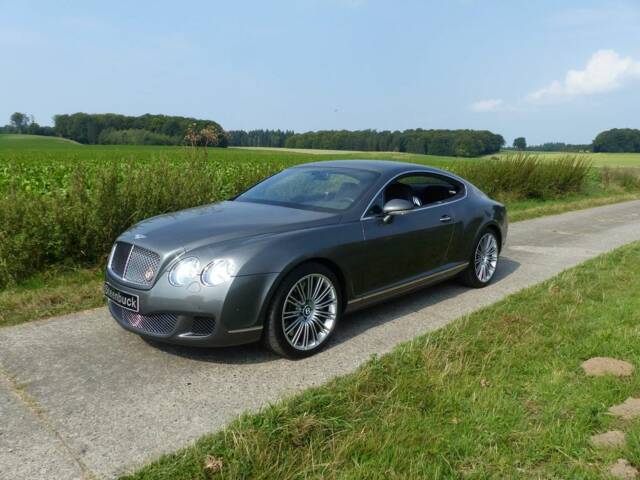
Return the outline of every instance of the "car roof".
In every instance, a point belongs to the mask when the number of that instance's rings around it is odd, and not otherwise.
[[[388,175],[396,175],[406,171],[413,171],[418,170],[427,172],[447,174],[451,176],[451,173],[436,168],[414,163],[386,160],[349,159],[351,160],[331,160],[306,163],[298,165],[293,168],[310,167],[308,166],[349,168],[372,171]]]

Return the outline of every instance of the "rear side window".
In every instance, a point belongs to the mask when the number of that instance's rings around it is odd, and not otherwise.
[[[426,173],[424,174],[413,174],[402,177],[396,181],[402,184],[411,187],[414,198],[414,205],[421,206],[440,203],[454,199],[464,195],[465,191],[464,184],[450,177],[436,174]]]
[[[384,204],[390,200],[396,198],[401,198],[410,202],[417,208],[428,205],[442,203],[463,196],[465,192],[465,188],[464,184],[448,176],[428,173],[420,173],[416,174],[409,174],[398,178],[388,184],[376,197],[366,213],[366,216],[381,215]]]

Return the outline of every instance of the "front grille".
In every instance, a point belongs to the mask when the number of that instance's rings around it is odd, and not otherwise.
[[[175,330],[177,322],[177,316],[173,314],[158,314],[144,315],[127,310],[109,300],[109,308],[112,315],[121,323],[129,326],[139,331],[156,335],[169,335]]]
[[[114,250],[111,258],[110,265],[111,270],[118,276],[123,277],[126,265],[133,245],[127,243],[117,242],[114,247]]]
[[[116,242],[110,263],[110,267],[112,272],[122,278],[136,284],[145,285],[151,285],[156,275],[160,260],[160,256],[151,251],[138,246],[123,242]]]

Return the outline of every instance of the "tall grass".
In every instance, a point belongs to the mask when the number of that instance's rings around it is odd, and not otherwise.
[[[626,190],[636,190],[640,189],[640,168],[636,167],[603,167],[600,172],[603,185],[610,187],[617,187]]]
[[[245,163],[235,164],[195,159],[177,164],[162,160],[155,162],[113,162],[97,168],[80,163],[70,173],[65,187],[35,194],[16,185],[9,185],[0,203],[0,287],[13,283],[54,264],[69,263],[93,264],[103,261],[114,239],[129,226],[150,216],[222,200],[231,196],[284,167],[276,163]]]
[[[263,178],[291,165],[289,159],[278,161],[276,155],[267,160],[234,162],[226,160],[208,160],[191,154],[177,159],[157,158],[152,161],[118,160],[61,162],[43,161],[0,165],[0,190],[3,194],[0,200],[0,287],[14,283],[54,265],[73,264],[95,265],[104,261],[112,243],[119,234],[134,223],[150,216],[222,200],[232,196]],[[581,191],[590,172],[590,164],[578,158],[568,157],[546,162],[534,156],[515,155],[493,160],[451,162],[450,169],[466,178],[490,195],[501,200],[531,198],[553,198]]]
[[[514,154],[479,162],[466,162],[459,165],[454,164],[451,170],[472,182],[490,196],[503,201],[522,199],[552,199],[567,194],[579,192],[584,188],[585,182],[591,170],[591,162],[582,158],[574,156],[561,157],[556,160],[546,160],[536,155],[524,154]]]

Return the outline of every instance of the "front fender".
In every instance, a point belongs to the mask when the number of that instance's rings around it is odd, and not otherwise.
[[[346,297],[345,301],[353,296],[352,274],[354,263],[358,261],[357,252],[363,240],[362,228],[359,221],[276,234],[244,240],[240,245],[236,244],[220,251],[218,246],[217,255],[233,258],[238,266],[237,276],[252,276],[269,274],[270,284],[269,290],[262,295],[261,309],[258,316],[260,323],[264,320],[272,298],[283,278],[297,266],[309,260],[330,262],[338,268],[344,282],[343,291]]]

